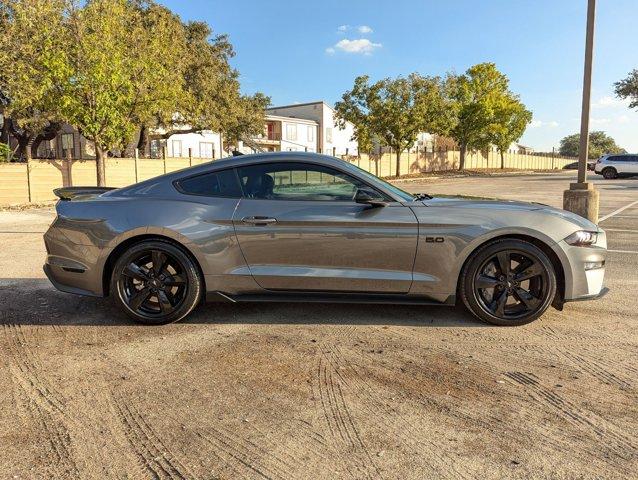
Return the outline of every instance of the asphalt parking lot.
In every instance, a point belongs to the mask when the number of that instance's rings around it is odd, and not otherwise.
[[[636,478],[638,464],[638,178],[609,181],[593,178],[601,193],[601,226],[609,233],[606,284],[612,291],[600,301],[568,304],[562,312],[551,310],[539,321],[520,328],[498,328],[476,322],[461,308],[401,306],[291,304],[241,305],[210,304],[197,310],[186,322],[160,327],[145,327],[132,324],[105,300],[77,297],[55,291],[40,270],[45,256],[42,235],[54,216],[52,208],[0,213],[0,478],[266,478],[270,479],[397,478]],[[430,179],[400,183],[412,192],[476,195],[534,201],[559,206],[573,173],[558,174]]]

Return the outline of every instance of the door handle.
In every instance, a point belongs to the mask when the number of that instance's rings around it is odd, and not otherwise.
[[[242,222],[248,224],[259,226],[264,226],[276,223],[277,222],[276,218],[267,217],[263,216],[250,216],[242,218]]]

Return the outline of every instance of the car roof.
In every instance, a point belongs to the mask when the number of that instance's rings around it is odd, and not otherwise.
[[[141,190],[152,185],[165,184],[169,184],[176,180],[188,177],[224,169],[229,168],[235,168],[259,163],[282,162],[310,162],[342,169],[347,162],[338,158],[321,154],[309,152],[266,152],[257,154],[239,155],[212,161],[182,169],[162,175],[125,187],[104,194],[104,196],[110,196],[130,193]]]

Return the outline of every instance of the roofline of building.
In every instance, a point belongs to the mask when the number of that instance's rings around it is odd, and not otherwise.
[[[301,123],[318,126],[318,123],[316,121],[312,120],[305,119],[297,117],[293,117],[276,115],[266,114],[265,116],[266,120],[273,119],[271,120],[288,121],[298,121],[296,122]]]
[[[334,108],[324,101],[320,100],[319,101],[315,101],[302,103],[283,105],[284,106],[278,106],[270,107],[266,108],[267,111],[270,110],[289,108],[304,106],[320,104],[323,104],[330,108],[334,110]]]

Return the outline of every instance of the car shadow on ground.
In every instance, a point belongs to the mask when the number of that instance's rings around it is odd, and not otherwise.
[[[381,325],[460,328],[490,327],[478,321],[462,307],[372,304],[320,303],[268,303],[208,303],[200,306],[180,323],[187,324],[236,324],[311,325],[318,324]],[[46,279],[0,279],[0,324],[76,326],[105,326],[136,325],[107,298],[86,297],[63,293],[54,289]]]

